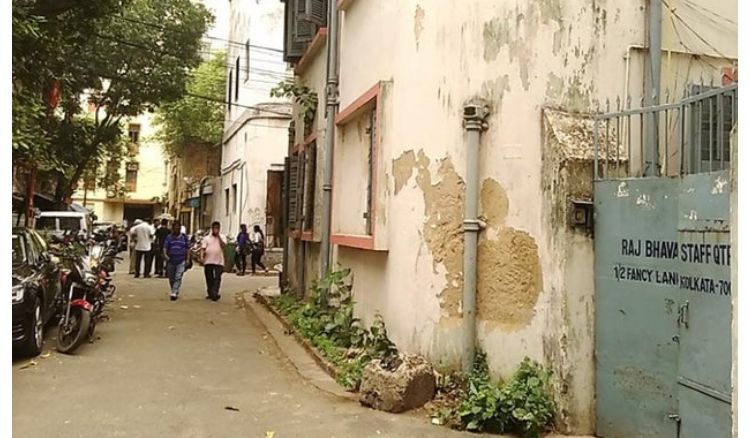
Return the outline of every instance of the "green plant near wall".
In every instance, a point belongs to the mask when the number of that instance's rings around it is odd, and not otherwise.
[[[478,351],[473,368],[467,379],[467,387],[459,405],[451,415],[456,415],[465,429],[476,432],[517,433],[529,438],[536,438],[553,426],[556,414],[556,404],[553,397],[550,381],[551,373],[535,362],[526,357],[508,381],[496,384],[491,381],[487,364],[486,354]]]
[[[395,345],[388,337],[384,319],[377,313],[370,329],[365,329],[359,319],[353,315],[355,302],[352,296],[352,286],[349,269],[338,269],[315,282],[307,300],[300,302],[291,294],[283,294],[273,300],[273,304],[282,315],[287,318],[298,334],[307,339],[337,368],[337,382],[347,388],[356,389],[359,385],[365,365],[373,359],[379,359],[385,366],[396,363],[398,359],[398,352]]]
[[[305,125],[309,126],[314,120],[318,104],[318,96],[313,90],[297,81],[293,79],[286,79],[270,90],[271,97],[282,98],[291,98],[299,106],[304,118]]]

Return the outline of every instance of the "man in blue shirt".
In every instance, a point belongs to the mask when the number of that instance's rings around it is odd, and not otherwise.
[[[181,233],[181,226],[179,221],[175,220],[172,225],[172,232],[165,238],[163,248],[164,257],[167,262],[166,268],[171,290],[170,296],[170,300],[175,302],[178,298],[183,275],[190,256],[189,252],[190,250],[189,240],[185,234]]]

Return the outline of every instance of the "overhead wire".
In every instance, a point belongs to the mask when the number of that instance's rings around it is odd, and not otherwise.
[[[709,14],[717,18],[727,22],[731,24],[738,25],[738,23],[732,20],[706,8],[703,6],[696,3],[691,0],[682,0],[686,5],[697,12],[701,11],[705,14]]]
[[[662,3],[666,6],[672,17],[677,18],[677,20],[681,22],[683,26],[689,30],[693,34],[702,42],[722,58],[729,61],[734,61],[735,59],[727,56],[723,54],[720,50],[715,47],[698,32],[685,21],[677,12],[676,8],[671,6],[666,0],[662,0]]]
[[[247,45],[252,48],[260,49],[270,51],[276,52],[283,53],[283,50],[268,46],[263,46],[239,42],[217,37],[206,35],[202,36],[205,38],[222,41],[232,44],[239,45],[243,47]],[[154,28],[164,31],[170,31],[170,29],[162,25],[132,18],[121,15],[114,15],[115,18],[119,19],[136,24],[140,24]]]

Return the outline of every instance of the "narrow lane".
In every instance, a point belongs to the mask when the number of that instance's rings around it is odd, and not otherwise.
[[[273,284],[275,278],[224,276],[221,301],[214,303],[204,299],[203,274],[201,268],[195,268],[186,275],[182,298],[175,302],[168,301],[167,279],[136,279],[124,274],[114,274],[120,300],[110,310],[111,320],[97,326],[98,342],[84,345],[74,357],[54,352],[54,330],[49,330],[43,355],[35,359],[36,365],[22,368],[29,360],[15,360],[13,367],[13,430],[16,437],[264,437],[270,430],[274,437],[435,437],[464,435],[406,415],[393,415],[371,410],[321,392],[302,380],[285,361],[275,345],[235,302],[235,293]]]

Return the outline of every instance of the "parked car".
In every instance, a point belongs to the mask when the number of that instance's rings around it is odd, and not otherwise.
[[[46,211],[40,213],[36,219],[34,228],[41,233],[46,234],[54,233],[59,234],[66,232],[74,232],[79,233],[89,239],[93,230],[93,221],[90,213],[80,212],[58,211]]]
[[[43,343],[43,327],[56,315],[56,306],[61,290],[59,259],[49,253],[46,243],[39,234],[30,229],[20,227],[12,229],[12,348],[30,356],[36,356],[41,352]]]

